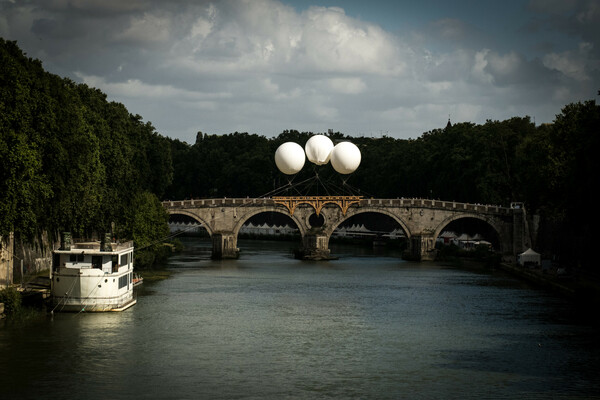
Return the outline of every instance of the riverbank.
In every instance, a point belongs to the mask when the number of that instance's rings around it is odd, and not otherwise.
[[[576,303],[581,309],[591,309],[600,306],[600,281],[591,277],[580,274],[567,273],[554,269],[538,267],[527,267],[516,264],[492,262],[481,259],[462,257],[449,257],[445,261],[437,260],[440,262],[444,262],[448,265],[457,268],[483,272],[484,271],[496,270],[513,277],[533,287],[543,289]]]
[[[581,305],[587,307],[593,307],[600,306],[600,282],[593,279],[571,274],[561,274],[543,269],[539,267],[535,268],[525,267],[518,265],[506,263],[501,263],[498,267],[502,270],[510,274],[526,281],[535,286],[544,288],[577,302]]]
[[[150,283],[159,281],[167,279],[172,275],[172,271],[165,269],[141,269],[136,271],[143,279],[143,283]]]

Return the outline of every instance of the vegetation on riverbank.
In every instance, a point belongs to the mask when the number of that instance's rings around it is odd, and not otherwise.
[[[437,252],[436,261],[447,262],[457,265],[462,265],[463,261],[474,261],[479,263],[486,267],[497,267],[501,262],[501,256],[493,251],[486,245],[478,245],[473,249],[465,250],[453,244],[448,245],[440,245],[436,246]]]
[[[46,314],[40,305],[41,304],[25,304],[22,293],[15,287],[10,286],[0,290],[0,304],[4,304],[4,309],[0,316],[5,322],[14,323],[21,323],[44,317]]]
[[[20,293],[13,287],[8,287],[0,290],[0,301],[4,306],[4,310],[3,314],[9,317],[11,317],[19,313],[22,306],[22,302]]]
[[[165,269],[153,268],[145,269],[139,272],[140,276],[144,279],[144,283],[151,283],[167,279],[171,276],[173,272],[169,270]]]

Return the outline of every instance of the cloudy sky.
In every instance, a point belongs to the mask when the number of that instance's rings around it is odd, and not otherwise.
[[[238,131],[273,137],[287,128],[321,133],[330,129],[354,136],[392,136],[398,138],[415,138],[432,129],[443,128],[448,121],[481,123],[528,115],[538,124],[552,121],[567,103],[596,99],[600,84],[600,0],[510,0],[489,2],[481,0],[452,1],[440,0],[211,0],[0,0],[0,37],[15,41],[29,56],[41,60],[46,70],[101,89],[110,99],[124,104],[129,111],[152,123],[160,134],[193,143],[197,132],[223,134]]]

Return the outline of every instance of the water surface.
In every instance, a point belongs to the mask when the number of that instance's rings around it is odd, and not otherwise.
[[[451,268],[437,263],[414,263],[401,260],[396,252],[342,246],[331,249],[341,259],[327,262],[302,262],[291,256],[292,243],[240,241],[241,255],[239,260],[210,261],[210,242],[186,238],[187,250],[169,260],[167,267],[174,272],[170,279],[152,284],[146,283],[138,293],[138,304],[123,313],[102,313],[58,314],[25,326],[12,324],[0,327],[0,398],[63,399],[303,399],[329,398],[344,399],[581,399],[600,398],[600,351],[598,328],[578,316],[576,308],[566,300],[498,273]]]

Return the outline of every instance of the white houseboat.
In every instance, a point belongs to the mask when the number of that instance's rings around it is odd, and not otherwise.
[[[60,249],[54,250],[51,286],[51,297],[54,311],[86,311],[90,312],[111,311],[122,311],[134,305],[136,301],[133,295],[134,278],[133,265],[133,242],[119,243],[112,242],[109,236],[101,241],[72,241],[68,233],[63,236]]]

